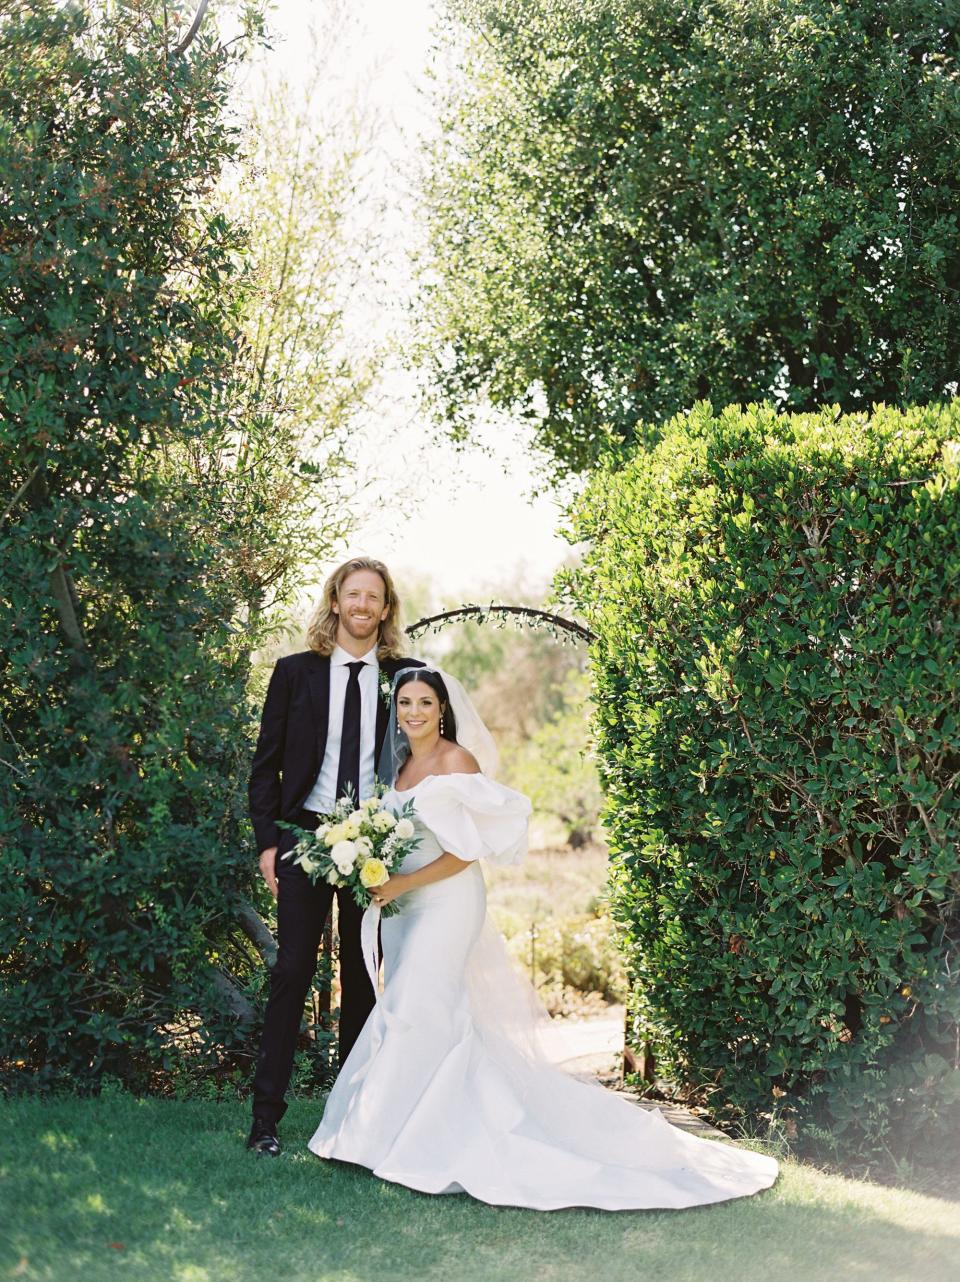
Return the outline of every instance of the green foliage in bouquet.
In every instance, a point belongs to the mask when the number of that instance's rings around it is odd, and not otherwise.
[[[960,1125],[960,433],[960,402],[902,412],[878,406],[869,414],[777,415],[770,406],[714,411],[703,403],[666,424],[660,445],[597,477],[576,511],[575,532],[592,543],[583,567],[567,583],[595,633],[599,749],[612,854],[613,911],[623,930],[637,1037],[653,1048],[661,1072],[723,1116],[775,1122],[803,1141],[826,1140],[848,1153],[920,1153]]]
[[[284,421],[282,387],[252,376],[244,334],[248,301],[244,233],[221,213],[212,192],[239,147],[228,99],[238,56],[260,32],[256,6],[245,7],[246,37],[225,48],[205,24],[186,53],[176,53],[161,4],[63,5],[48,2],[4,6],[0,30],[0,537],[0,1087],[96,1086],[107,1074],[137,1089],[182,1082],[201,1070],[247,1073],[250,1033],[273,939],[246,896],[259,894],[244,814],[250,743],[249,654],[265,633],[264,612],[286,593],[307,538],[323,544],[323,532],[308,530],[309,492],[321,475],[297,475],[297,426]]]
[[[933,400],[955,385],[960,351],[958,180],[960,161],[959,10],[927,0],[693,0],[447,0],[461,75],[451,78],[426,195],[431,240],[423,277],[422,342],[443,423],[460,436],[471,434],[477,408],[490,402],[526,420],[557,475],[588,470],[609,450],[627,447],[700,398],[723,404],[769,398],[797,411],[838,403],[846,410]]]

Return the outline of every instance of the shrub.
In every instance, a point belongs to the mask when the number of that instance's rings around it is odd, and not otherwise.
[[[623,930],[637,1036],[650,1043],[661,1069],[722,1116],[783,1117],[801,1140],[826,1137],[847,1152],[871,1153],[883,1145],[919,1151],[960,1121],[960,961],[958,950],[960,867],[960,402],[947,405],[842,416],[837,410],[782,416],[766,405],[715,412],[705,403],[667,423],[659,446],[597,476],[575,512],[576,534],[592,541],[589,555],[567,585],[594,628],[599,745],[612,857],[613,911]]]
[[[623,962],[609,916],[570,916],[545,919],[535,923],[535,934],[532,940],[529,921],[514,931],[502,926],[508,938],[509,950],[518,967],[529,975],[548,1010],[553,1016],[580,1013],[590,1007],[602,1009],[604,1003],[623,1002],[626,995]]]
[[[233,68],[247,42],[221,47],[206,24],[184,55],[167,49],[163,5],[117,5],[106,22],[95,5],[7,4],[0,15],[0,307],[0,636],[0,1086],[42,1088],[68,1083],[93,1090],[108,1076],[136,1088],[183,1086],[205,1070],[232,1081],[248,1064],[255,1010],[271,935],[244,897],[261,894],[245,816],[251,721],[247,695],[251,651],[266,633],[265,611],[288,591],[299,548],[324,536],[306,525],[305,482],[297,474],[296,428],[283,422],[283,389],[267,378],[252,397],[243,328],[248,296],[244,229],[226,219],[210,194],[240,146],[230,106]],[[248,5],[243,17],[255,39],[257,6]]]

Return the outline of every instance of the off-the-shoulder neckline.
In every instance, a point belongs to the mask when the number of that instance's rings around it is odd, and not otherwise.
[[[391,790],[399,795],[405,794],[414,791],[430,780],[455,777],[484,777],[482,771],[460,772],[453,771],[440,774],[429,774],[422,779],[416,784],[409,788],[399,789],[394,786]]]

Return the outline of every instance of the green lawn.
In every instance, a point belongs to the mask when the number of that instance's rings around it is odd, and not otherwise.
[[[541,1213],[489,1207],[462,1196],[429,1197],[378,1180],[364,1170],[319,1161],[304,1146],[318,1119],[319,1106],[303,1100],[293,1103],[281,1129],[288,1149],[280,1160],[258,1158],[242,1150],[248,1115],[242,1105],[135,1099],[117,1093],[97,1100],[9,1101],[0,1103],[0,1277],[75,1282],[128,1279],[168,1282],[404,1282],[415,1279],[554,1282],[654,1282],[847,1282],[956,1282],[960,1252],[960,1205],[933,1197],[856,1182],[788,1162],[776,1187],[752,1199],[680,1212],[606,1213],[582,1210]]]

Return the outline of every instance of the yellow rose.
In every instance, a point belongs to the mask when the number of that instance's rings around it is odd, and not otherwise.
[[[324,835],[324,841],[327,846],[331,848],[346,838],[343,824],[334,824],[328,827]]]
[[[371,857],[366,860],[360,869],[360,879],[363,886],[367,888],[371,888],[381,885],[389,879],[389,874],[386,866],[383,861],[377,858]]]

